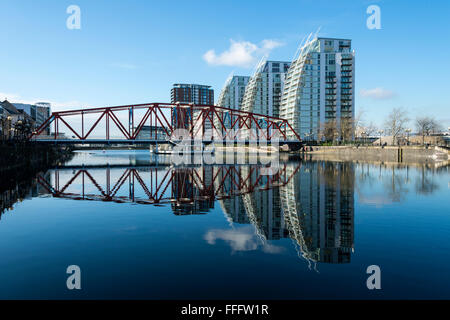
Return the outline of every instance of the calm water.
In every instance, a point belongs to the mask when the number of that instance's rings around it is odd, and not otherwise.
[[[450,177],[448,166],[431,166],[379,165],[314,161],[281,161],[279,174],[269,178],[261,174],[259,166],[213,166],[180,168],[167,166],[162,158],[156,163],[146,151],[91,151],[77,153],[71,161],[36,177],[28,187],[2,194],[3,207],[15,201],[14,197],[19,191],[26,196],[2,212],[0,224],[0,298],[76,298],[235,299],[335,299],[450,298],[450,279],[448,272],[450,261]],[[80,265],[82,276],[82,291],[69,291],[66,287],[66,268],[70,265]],[[377,264],[381,269],[381,290],[368,290],[366,286],[366,267]]]

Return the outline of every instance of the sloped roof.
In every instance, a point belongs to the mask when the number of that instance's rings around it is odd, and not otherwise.
[[[5,101],[1,102],[2,107],[9,113],[12,114],[21,114],[17,108],[9,102],[7,100],[3,100]]]

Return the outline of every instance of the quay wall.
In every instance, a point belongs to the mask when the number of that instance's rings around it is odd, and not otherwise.
[[[361,161],[402,162],[424,162],[447,161],[449,160],[449,151],[446,149],[438,147],[404,146],[400,147],[388,146],[383,147],[379,146],[314,146],[312,147],[307,147],[307,151],[302,151],[302,153],[316,155],[326,156],[326,158],[334,159],[344,161],[352,161],[356,160]]]

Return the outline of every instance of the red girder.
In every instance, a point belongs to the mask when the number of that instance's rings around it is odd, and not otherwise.
[[[204,133],[206,128],[205,123],[210,122],[212,131],[224,135],[223,139],[236,139],[236,132],[240,129],[251,130],[253,126],[268,140],[272,139],[276,131],[287,140],[287,130],[292,132],[297,141],[301,141],[300,137],[286,120],[281,118],[211,105],[176,104],[160,103],[143,104],[109,107],[93,108],[53,112],[51,116],[28,138],[33,139],[40,137],[45,130],[54,124],[53,140],[58,140],[59,134],[59,122],[63,123],[74,135],[77,140],[87,140],[103,119],[105,120],[105,140],[111,140],[110,121],[115,124],[123,138],[127,140],[135,140],[147,122],[153,128],[160,128],[169,138],[177,127],[174,124],[173,111],[182,109],[191,111],[190,127],[184,128],[190,131],[191,136],[195,136],[199,132]],[[85,133],[86,115],[98,115],[93,124]],[[128,123],[123,123],[115,112],[124,111],[129,111]],[[74,116],[81,116],[81,130],[75,130],[72,120]],[[135,112],[139,110],[145,111],[141,119],[137,121],[138,125],[134,127]],[[226,125],[223,120],[225,112],[230,115],[230,125]],[[258,122],[262,119],[268,126],[264,129]],[[170,120],[166,116],[164,111],[170,111]],[[193,119],[193,114],[198,112],[197,119]],[[186,127],[189,124],[182,121]]]

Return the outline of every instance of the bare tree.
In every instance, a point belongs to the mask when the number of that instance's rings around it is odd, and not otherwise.
[[[362,107],[361,107],[355,117],[353,122],[354,132],[354,136],[356,137],[358,136],[358,132],[357,131],[364,126],[364,122],[363,117],[364,119],[365,109]]]
[[[378,127],[372,122],[370,122],[369,125],[368,124],[365,128],[365,131],[368,136],[374,136],[376,135],[378,131]]]
[[[404,134],[406,125],[409,121],[406,110],[402,108],[394,108],[387,118],[385,122],[385,127],[388,134],[392,136],[392,144],[395,145],[399,138]]]
[[[338,136],[338,132],[336,122],[335,120],[330,120],[321,125],[321,137],[322,137],[327,141],[334,141],[334,139]]]
[[[439,124],[434,118],[430,117],[418,117],[415,124],[418,132],[422,137],[422,141],[424,145],[425,143],[425,136],[429,136],[434,133],[438,132],[440,130],[440,126]]]
[[[354,121],[350,118],[341,118],[339,134],[341,138],[341,140],[346,141],[351,141],[353,137],[354,133]]]
[[[9,117],[3,116],[1,116],[0,119],[0,140],[5,140],[9,139],[11,132],[10,133],[11,125],[11,120],[7,118]]]

